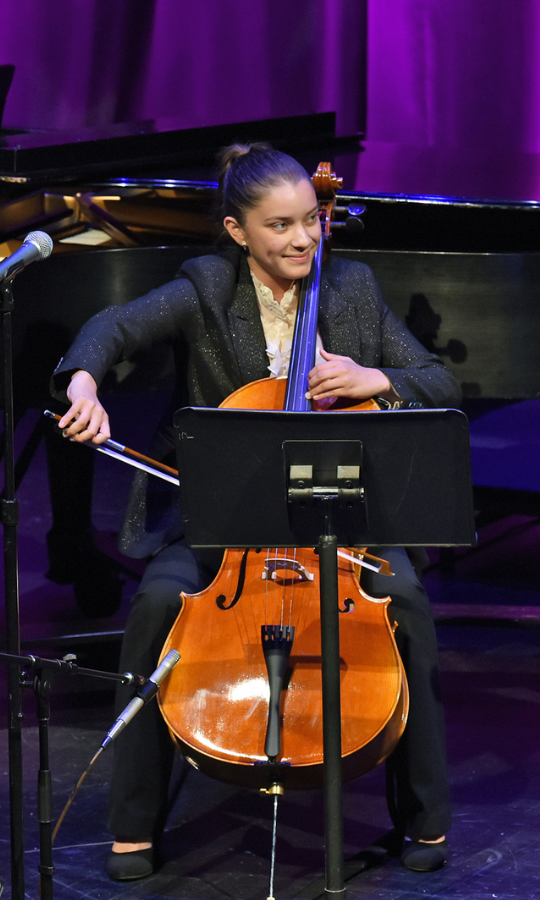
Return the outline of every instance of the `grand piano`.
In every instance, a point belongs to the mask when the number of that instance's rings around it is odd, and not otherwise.
[[[189,131],[175,130],[172,123],[115,127],[106,133],[6,136],[0,143],[0,257],[11,254],[31,230],[45,229],[55,241],[52,257],[41,265],[29,267],[15,279],[15,400],[19,416],[27,409],[49,405],[48,382],[53,367],[83,322],[104,305],[126,302],[173,277],[185,258],[212,251],[216,235],[211,214],[216,192],[211,165],[217,148],[235,139],[266,139],[297,156],[311,172],[321,160],[330,160],[344,184],[338,195],[332,252],[363,260],[373,268],[386,300],[424,345],[440,354],[459,379],[470,424],[473,477],[479,524],[515,511],[537,516],[540,478],[536,470],[540,382],[537,350],[540,337],[540,254],[536,230],[540,214],[534,160],[509,161],[406,148],[336,138],[331,113]],[[50,577],[56,580],[77,580],[62,548],[74,539],[80,543],[79,556],[93,561],[83,572],[75,597],[84,612],[92,602],[84,586],[96,566],[91,530],[92,453],[75,463],[70,447],[51,437],[47,428],[54,533],[49,542]],[[142,360],[129,360],[116,367],[105,390],[131,395],[148,387],[165,390],[170,383],[170,358],[161,349]],[[87,514],[74,533],[74,512],[66,502],[66,471],[87,485]],[[44,431],[40,423],[19,460],[17,475],[21,478]],[[107,568],[111,598],[104,601],[103,615],[115,606],[116,575]],[[363,228],[354,223],[360,208]],[[63,491],[55,485],[61,472]]]

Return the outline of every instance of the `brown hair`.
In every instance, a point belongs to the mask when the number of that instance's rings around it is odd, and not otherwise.
[[[221,221],[227,216],[232,216],[243,227],[247,212],[255,207],[266,194],[279,185],[286,183],[295,184],[305,179],[310,181],[310,177],[302,165],[289,155],[274,149],[269,144],[259,142],[246,145],[234,144],[223,149],[218,158],[220,186],[220,215]]]

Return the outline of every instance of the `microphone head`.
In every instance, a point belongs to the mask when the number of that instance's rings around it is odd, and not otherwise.
[[[28,234],[24,240],[24,243],[30,242],[37,247],[41,259],[45,259],[51,255],[53,248],[53,242],[49,235],[41,231],[36,231]]]
[[[157,669],[150,675],[148,681],[158,685],[159,686],[167,675],[169,674],[179,661],[181,657],[180,653],[176,650],[172,648],[166,655],[159,664]]]
[[[178,650],[172,649],[166,655],[161,662],[161,666],[166,667],[167,671],[171,670],[180,661],[181,655]]]

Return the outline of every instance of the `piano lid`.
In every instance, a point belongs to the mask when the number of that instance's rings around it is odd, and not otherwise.
[[[319,142],[328,142],[335,137],[335,113],[319,113],[194,128],[184,128],[178,120],[162,119],[136,123],[113,124],[102,128],[83,128],[72,131],[33,131],[17,133],[0,133],[0,180],[9,182],[40,183],[54,179],[71,180],[91,175],[109,176],[115,173],[129,174],[142,167],[157,166],[177,166],[190,161],[205,159],[211,162],[220,147],[239,141],[267,140],[290,149]]]

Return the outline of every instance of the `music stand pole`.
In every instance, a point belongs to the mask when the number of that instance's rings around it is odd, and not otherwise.
[[[17,529],[19,518],[19,506],[15,496],[13,380],[12,321],[13,299],[11,281],[9,278],[0,285],[2,322],[3,374],[3,432],[4,454],[4,489],[1,501],[1,517],[3,528],[5,601],[6,615],[6,648],[8,653],[15,655],[20,654],[19,587]],[[10,663],[7,672],[9,708],[8,736],[9,762],[12,900],[24,900],[25,894],[24,877],[24,840],[22,783],[23,779],[21,726],[22,720],[22,692],[19,665]]]
[[[341,709],[338,591],[337,536],[329,533],[321,537],[318,545],[320,569],[321,648],[324,774],[325,877],[326,893],[334,897],[345,896],[343,837],[341,735]],[[325,499],[327,531],[331,531],[330,516],[330,501]]]

